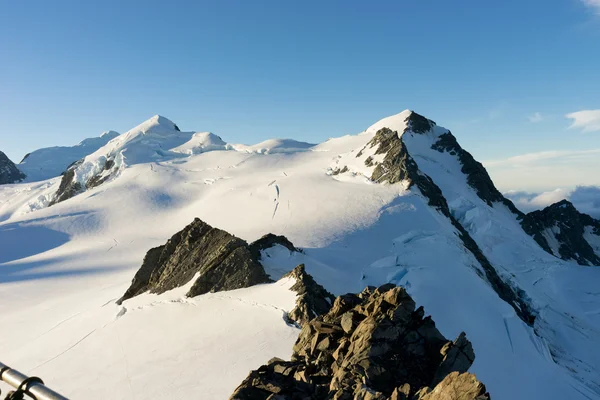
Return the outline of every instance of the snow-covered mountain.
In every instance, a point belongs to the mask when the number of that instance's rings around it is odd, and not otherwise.
[[[226,399],[251,370],[275,356],[288,359],[299,331],[281,317],[294,307],[293,281],[282,276],[300,264],[333,295],[362,291],[366,285],[400,284],[435,322],[443,336],[456,337],[465,330],[477,355],[471,370],[486,386],[494,399],[531,398],[600,399],[600,295],[597,289],[600,269],[563,259],[562,245],[579,255],[583,239],[598,257],[598,232],[585,221],[582,235],[548,235],[554,213],[542,217],[522,214],[498,192],[483,166],[461,147],[450,131],[409,110],[379,121],[360,134],[337,138],[315,145],[287,140],[272,140],[253,146],[232,145],[210,132],[182,132],[168,119],[156,116],[112,140],[70,168],[62,178],[0,187],[0,295],[0,313],[8,327],[0,346],[4,358],[20,370],[41,376],[54,388],[73,398],[182,398]],[[131,278],[144,276],[145,255],[189,225],[196,217],[249,243],[268,233],[286,236],[301,252],[277,245],[261,250],[260,261],[273,283],[187,297],[202,271],[181,271],[174,282],[166,275],[152,282],[170,289],[153,293],[135,289]],[[180,264],[170,253],[164,267],[175,271]],[[137,295],[115,304],[131,286]],[[591,255],[576,261],[594,264]]]
[[[74,146],[59,146],[39,149],[27,154],[17,166],[26,176],[25,181],[30,182],[43,181],[61,175],[70,165],[95,151],[106,144],[111,140],[120,134],[114,131],[105,131],[98,137],[89,138],[82,141],[78,144]]]

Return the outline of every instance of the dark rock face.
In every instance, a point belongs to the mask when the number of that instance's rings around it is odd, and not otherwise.
[[[265,235],[259,239],[250,244],[249,249],[254,259],[259,260],[261,251],[272,247],[276,245],[280,245],[286,248],[292,252],[300,252],[285,236],[279,235],[275,235],[271,233]]]
[[[385,128],[381,128],[367,145],[371,147],[378,146],[375,155],[385,154],[384,159],[381,163],[377,164],[370,179],[376,182],[386,182],[393,184],[405,180],[409,180],[418,169],[417,165],[409,154],[402,140],[398,135],[398,132]],[[372,165],[372,161],[368,163]]]
[[[434,121],[430,120],[423,116],[413,111],[409,116],[406,121],[408,124],[408,129],[415,133],[423,134],[430,131],[436,124]]]
[[[0,184],[9,184],[18,182],[22,180],[26,177],[6,155],[6,154],[0,151]]]
[[[98,186],[105,182],[112,177],[112,173],[105,173],[105,171],[110,171],[115,165],[114,160],[110,159],[106,159],[103,169],[100,173],[93,176],[85,182],[85,186],[74,180],[76,168],[83,163],[84,159],[81,159],[71,164],[62,174],[61,182],[59,188],[55,194],[53,199],[49,205],[52,205],[69,199],[82,192],[86,189],[90,189]]]
[[[445,399],[483,400],[489,398],[485,388],[473,375],[466,372],[475,358],[472,347],[463,333],[453,342],[448,341],[437,329],[430,317],[425,317],[422,306],[416,309],[415,303],[403,288],[388,284],[379,288],[367,287],[360,295],[348,294],[337,298],[329,312],[312,320],[304,325],[294,347],[291,361],[275,359],[251,373],[231,396],[230,400],[303,399],[369,399],[373,400],[424,399],[430,400]]]
[[[80,193],[83,189],[82,185],[78,182],[74,180],[75,174],[75,170],[83,161],[83,159],[72,164],[62,175],[61,181],[58,189],[53,198],[48,205],[51,206],[58,203],[69,199]]]
[[[259,261],[260,251],[276,244],[287,243],[291,248],[295,248],[286,238],[268,235],[250,245],[243,240],[224,231],[213,227],[196,218],[192,223],[176,234],[163,245],[148,251],[140,268],[133,279],[131,285],[118,303],[148,291],[158,294],[185,285],[197,275],[196,279],[186,296],[191,297],[210,292],[236,289],[248,287],[258,284],[272,282]]]
[[[580,212],[567,199],[546,207],[542,210],[532,212],[525,215],[520,224],[526,232],[533,237],[540,246],[549,253],[553,254],[552,250],[544,234],[553,236],[559,244],[558,254],[554,254],[565,260],[573,260],[582,265],[589,265],[600,266],[600,256],[583,237],[586,227],[591,228],[592,234],[600,236],[600,221]]]
[[[536,314],[528,303],[524,291],[511,285],[503,280],[476,243],[465,229],[451,213],[446,200],[441,190],[430,177],[420,171],[417,164],[411,156],[398,133],[387,128],[383,128],[377,132],[373,138],[367,145],[372,147],[379,145],[375,154],[385,154],[383,162],[377,165],[371,178],[373,181],[395,183],[402,181],[409,181],[409,188],[416,185],[422,195],[428,199],[428,204],[436,209],[448,218],[457,230],[464,245],[475,257],[483,268],[487,280],[499,296],[501,298],[512,306],[523,321],[532,326],[535,319]],[[487,172],[483,169],[488,179]],[[495,189],[490,179],[490,184]]]
[[[461,147],[452,133],[448,131],[447,133],[440,135],[438,141],[432,145],[432,149],[442,152],[446,152],[457,156],[462,165],[461,171],[467,176],[467,182],[476,192],[479,197],[491,206],[495,201],[506,205],[516,215],[521,216],[522,212],[517,209],[512,202],[504,197],[497,189],[493,183],[489,175],[482,164],[475,160],[472,155]]]
[[[304,264],[300,264],[293,270],[284,276],[293,278],[297,281],[290,289],[298,293],[296,301],[296,307],[288,313],[287,318],[290,322],[294,322],[302,326],[319,315],[327,313],[332,307],[335,297],[313,279],[312,276],[306,273]]]

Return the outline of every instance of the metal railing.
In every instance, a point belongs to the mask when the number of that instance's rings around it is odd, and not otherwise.
[[[11,368],[0,362],[0,380],[5,382],[13,387],[36,400],[68,400],[67,398],[57,393],[45,386],[39,378],[31,378],[14,369]]]

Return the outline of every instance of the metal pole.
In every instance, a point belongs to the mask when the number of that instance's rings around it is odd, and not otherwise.
[[[29,382],[22,390],[28,395],[32,397],[36,400],[68,400],[67,398],[55,392],[44,385],[37,382]],[[0,379],[15,388],[19,388],[23,381],[28,378],[27,376],[18,371],[11,368],[0,362]]]

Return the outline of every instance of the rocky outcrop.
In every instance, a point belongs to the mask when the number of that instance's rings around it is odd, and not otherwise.
[[[80,165],[83,160],[79,160],[67,169],[62,175],[61,181],[59,187],[52,200],[50,201],[49,206],[51,206],[58,203],[69,199],[80,193],[83,189],[82,185],[75,180],[75,170],[78,165]]]
[[[90,189],[98,186],[105,182],[113,176],[115,171],[113,171],[115,164],[113,159],[107,159],[104,163],[102,170],[88,179],[84,185],[75,179],[75,170],[84,162],[84,158],[70,165],[63,173],[59,187],[49,205],[52,205],[69,199],[82,192],[86,189]]]
[[[503,279],[498,274],[496,270],[467,231],[451,213],[446,200],[441,190],[429,176],[420,171],[417,164],[411,156],[398,133],[387,128],[381,128],[366,146],[378,146],[375,154],[385,154],[382,162],[377,164],[370,179],[377,182],[387,182],[391,184],[403,181],[408,183],[408,188],[416,186],[419,190],[428,200],[428,204],[436,209],[448,218],[456,229],[464,245],[475,257],[481,266],[490,285],[501,298],[512,306],[519,317],[531,327],[534,322],[536,313],[530,305],[525,295],[524,291]],[[417,125],[420,130],[426,129],[426,124],[433,124],[431,120],[423,121],[417,118]],[[483,169],[488,180],[487,172]],[[490,179],[490,183],[495,190]]]
[[[273,239],[263,239],[251,244],[224,231],[212,227],[196,217],[192,223],[169,239],[165,245],[149,250],[144,259],[141,267],[133,278],[132,283],[118,303],[145,292],[160,293],[185,285],[196,278],[187,295],[191,297],[211,292],[243,288],[271,281],[259,261],[260,251],[276,244],[285,243],[295,249],[285,237],[265,236]]]
[[[412,184],[415,174],[418,169],[417,165],[409,154],[402,140],[398,135],[398,132],[385,128],[381,128],[369,142],[367,146],[373,147],[378,146],[374,154],[377,155],[384,154],[383,162],[374,164],[372,160],[367,159],[368,166],[375,165],[371,178],[374,182],[387,182],[392,184],[407,180]]]
[[[418,308],[403,288],[389,284],[378,288],[368,287],[359,295],[349,294],[336,298],[330,311],[304,324],[293,350],[291,361],[272,359],[269,363],[250,373],[230,398],[231,400],[302,399],[347,399],[380,400],[419,399],[436,400],[449,399],[478,400],[489,399],[485,386],[472,375],[466,372],[475,358],[472,347],[463,333],[453,342],[447,340],[438,330],[430,317],[425,317],[423,307]]]
[[[489,205],[492,206],[494,202],[502,203],[518,216],[522,216],[522,212],[516,208],[512,202],[506,198],[498,191],[486,170],[482,164],[474,159],[472,155],[461,147],[453,134],[449,131],[440,135],[438,141],[431,146],[431,148],[440,152],[447,152],[458,157],[458,159],[462,165],[461,171],[466,175],[468,185],[472,187],[478,196]]]
[[[25,174],[22,173],[16,166],[6,155],[6,154],[0,151],[0,184],[9,184],[19,182],[25,178]]]
[[[293,322],[301,326],[318,316],[326,313],[330,310],[333,304],[335,297],[319,284],[306,272],[304,264],[300,264],[293,270],[283,277],[289,277],[294,279],[296,283],[292,286],[290,290],[297,292],[296,307],[286,315],[288,322]]]
[[[543,209],[526,214],[521,221],[521,226],[546,251],[565,260],[573,260],[582,265],[589,265],[600,266],[600,249],[594,249],[584,236],[587,230],[588,235],[597,237],[597,243],[600,243],[600,221],[580,212],[568,200],[562,200]],[[554,249],[550,243],[554,243]]]
[[[259,239],[250,244],[249,248],[252,255],[254,259],[259,260],[261,256],[261,251],[272,247],[276,245],[280,245],[286,248],[291,252],[300,252],[301,250],[296,248],[285,236],[279,235],[275,235],[271,233],[265,235]]]

